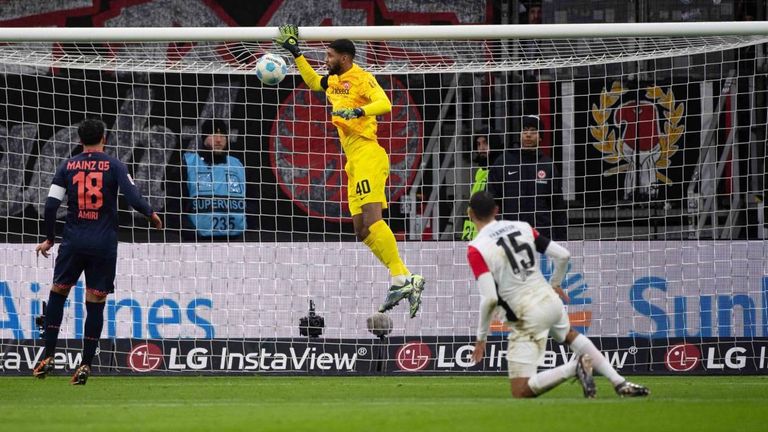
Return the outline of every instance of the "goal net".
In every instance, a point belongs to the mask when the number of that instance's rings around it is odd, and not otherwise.
[[[42,209],[56,167],[80,150],[76,130],[83,118],[101,117],[108,127],[107,152],[126,163],[136,184],[168,226],[153,233],[144,218],[121,201],[116,291],[107,301],[100,351],[94,364],[97,373],[205,372],[382,373],[503,373],[506,326],[495,320],[484,364],[472,365],[469,360],[476,327],[479,296],[466,260],[466,204],[481,170],[505,161],[504,152],[519,147],[522,116],[539,116],[538,165],[553,161],[553,179],[536,164],[536,177],[492,186],[525,193],[551,221],[551,235],[571,251],[572,259],[563,286],[572,299],[567,306],[572,325],[593,340],[621,373],[764,373],[768,365],[768,251],[764,221],[768,27],[762,23],[703,23],[693,24],[301,28],[303,53],[322,75],[326,45],[339,36],[355,40],[358,64],[373,73],[393,103],[392,113],[379,117],[378,136],[391,161],[386,220],[397,236],[400,253],[408,267],[427,279],[422,308],[413,320],[403,303],[390,312],[392,332],[380,338],[367,331],[367,320],[383,302],[389,287],[389,272],[355,236],[346,199],[345,160],[324,94],[309,91],[286,53],[272,42],[276,28],[0,29],[0,371],[27,374],[44,352],[35,319],[44,312],[55,260],[35,257],[34,247],[42,238]],[[226,171],[223,192],[190,172],[213,124],[228,135],[228,163],[243,170]],[[60,333],[58,365],[69,368],[77,365],[83,337],[85,282],[82,278],[70,293]],[[256,60],[268,51],[285,57],[290,73],[278,86],[264,86],[254,74]],[[570,354],[569,348],[550,343],[541,367],[560,365]],[[476,137],[483,135],[491,146],[487,163],[475,150]],[[553,265],[543,258],[540,267],[548,278]],[[501,172],[527,168],[503,164]],[[208,225],[194,218],[207,212]],[[60,234],[65,210],[58,213]]]

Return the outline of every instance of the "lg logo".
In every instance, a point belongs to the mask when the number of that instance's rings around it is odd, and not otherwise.
[[[135,345],[128,354],[128,364],[133,371],[140,372],[149,372],[159,367],[163,360],[163,354],[160,348],[155,345],[150,343]]]
[[[710,371],[715,370],[741,370],[747,366],[747,349],[743,347],[731,347],[727,349],[713,346],[707,347],[704,356],[701,351],[697,346],[690,344],[680,344],[670,347],[665,357],[665,364],[668,370],[675,372],[686,372],[695,370],[701,364],[704,370]]]
[[[426,368],[432,355],[431,351],[428,345],[420,342],[410,342],[400,348],[397,352],[395,357],[396,363],[399,369],[410,372],[418,371]]]
[[[700,350],[694,345],[688,344],[679,344],[671,347],[667,352],[665,358],[665,365],[670,371],[679,372],[686,372],[695,369],[699,364],[701,356]]]

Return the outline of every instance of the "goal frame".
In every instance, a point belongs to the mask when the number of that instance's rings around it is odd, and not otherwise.
[[[430,40],[449,39],[462,40],[491,39],[495,40],[593,38],[609,37],[620,38],[653,37],[701,37],[733,35],[768,35],[768,22],[701,22],[693,23],[564,24],[518,25],[415,26],[396,27],[386,26],[356,27],[343,26],[333,27],[300,27],[301,41],[320,42],[333,40],[342,35],[350,39],[372,41],[403,40]],[[270,41],[279,35],[276,27],[230,27],[200,28],[196,27],[49,28],[16,27],[0,29],[0,42],[46,42],[67,43],[86,42],[95,43],[124,42]],[[444,174],[442,169],[449,161],[434,156],[439,154],[439,138],[434,138],[426,145],[429,136],[425,133],[425,153],[433,156],[428,161],[431,169],[441,173],[433,179],[433,186],[442,184]],[[433,219],[433,226],[439,225],[438,195],[427,198],[423,216]],[[411,186],[410,203],[416,202],[416,188],[425,181],[420,172]],[[443,340],[451,338],[450,342],[462,349],[463,344],[472,342],[464,337],[443,336]],[[423,231],[416,229],[417,224],[410,224],[409,239],[416,240],[422,238]],[[657,289],[656,280],[646,280],[645,290]],[[339,340],[328,340],[317,344],[340,345]],[[392,338],[405,346],[411,345],[409,340]],[[408,252],[417,253],[418,244],[411,244]],[[378,343],[371,342],[368,350],[379,349]],[[698,229],[702,231],[705,219],[698,219]],[[670,335],[665,342],[672,346],[675,341]],[[442,102],[446,106],[453,101],[447,97]],[[245,344],[246,342],[233,339],[232,344]],[[723,169],[721,165],[716,170],[719,176]],[[24,263],[27,268],[33,267],[31,263]],[[726,145],[731,147],[733,142],[729,141]],[[457,130],[457,135],[465,135]],[[450,86],[459,86],[453,82]],[[654,251],[642,250],[649,253]]]
[[[351,40],[425,40],[448,39],[466,40],[477,39],[544,39],[610,37],[704,36],[741,35],[768,35],[768,21],[744,22],[633,23],[573,24],[550,24],[530,25],[510,24],[488,25],[434,26],[419,25],[411,26],[352,26],[298,27],[302,41],[331,41],[342,35]],[[275,27],[71,27],[50,28],[30,27],[0,27],[0,41],[9,42],[120,42],[218,41],[264,41],[276,38],[280,31]]]

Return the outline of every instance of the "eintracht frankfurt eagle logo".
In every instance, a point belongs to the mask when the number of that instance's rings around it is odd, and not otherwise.
[[[603,154],[603,159],[606,163],[618,165],[605,171],[603,176],[611,176],[626,172],[625,185],[625,194],[632,193],[635,187],[642,188],[658,182],[669,184],[673,182],[659,170],[669,168],[671,158],[678,150],[677,143],[683,135],[686,126],[681,125],[684,113],[684,103],[676,103],[674,94],[671,88],[667,91],[656,85],[645,88],[645,96],[642,100],[628,99],[624,95],[631,90],[624,88],[620,82],[614,81],[610,90],[602,89],[599,104],[592,104],[591,115],[595,125],[590,127],[590,133],[597,141],[592,145]]]

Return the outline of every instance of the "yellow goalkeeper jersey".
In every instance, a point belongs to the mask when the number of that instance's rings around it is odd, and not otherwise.
[[[341,75],[329,75],[326,79],[317,74],[303,55],[295,59],[297,66],[305,83],[314,91],[325,91],[327,98],[330,102],[334,111],[346,108],[362,108],[365,112],[364,116],[354,119],[346,120],[338,116],[332,116],[332,122],[338,129],[341,144],[345,153],[349,154],[363,147],[365,142],[377,141],[377,125],[376,116],[391,112],[391,102],[372,74],[355,64],[346,72]]]

